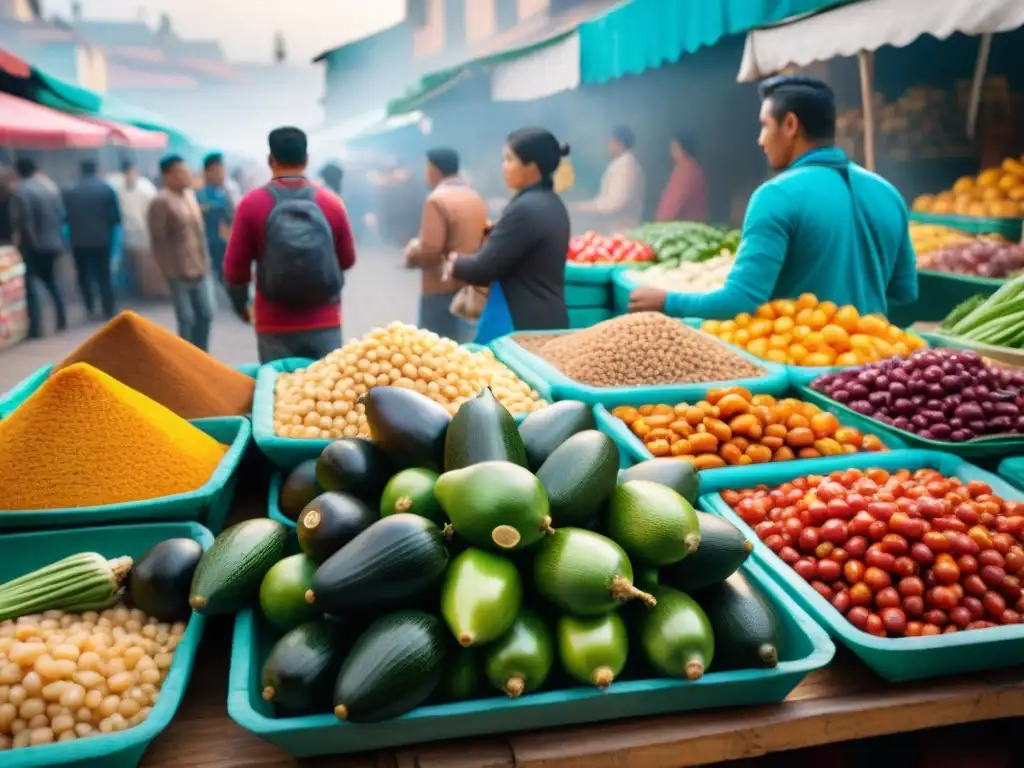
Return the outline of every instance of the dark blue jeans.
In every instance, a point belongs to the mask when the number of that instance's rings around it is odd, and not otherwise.
[[[301,357],[316,360],[322,359],[342,345],[342,328],[338,327],[286,333],[262,333],[257,335],[259,363],[265,364],[281,359],[292,357]]]
[[[211,326],[216,312],[216,298],[214,281],[210,274],[198,279],[170,278],[169,282],[178,328],[179,336],[204,351],[208,351]]]

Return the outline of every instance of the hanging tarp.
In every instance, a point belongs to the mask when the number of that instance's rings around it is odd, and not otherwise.
[[[168,137],[166,133],[148,130],[103,119],[96,117],[82,116],[81,119],[100,125],[109,129],[112,143],[137,149],[165,149],[168,145]]]
[[[1024,26],[1024,0],[862,0],[832,10],[768,28],[748,33],[738,80],[742,82],[756,81],[789,67],[802,67],[815,62],[855,55],[862,51],[874,51],[884,46],[905,47],[925,33],[943,40],[956,33],[972,35],[1010,31]]]
[[[557,41],[511,60],[495,65],[491,73],[491,97],[493,101],[528,101],[553,95],[563,91],[577,89],[580,84],[580,41],[578,33],[574,32]]]
[[[109,128],[76,118],[53,109],[4,93],[0,93],[0,146],[41,149],[80,148],[96,148],[105,144],[110,134]]]
[[[603,83],[629,75],[634,75],[679,61],[682,56],[713,45],[726,36],[745,33],[752,29],[798,15],[834,6],[847,0],[631,0],[579,26],[582,85]],[[932,0],[918,0],[923,5]]]

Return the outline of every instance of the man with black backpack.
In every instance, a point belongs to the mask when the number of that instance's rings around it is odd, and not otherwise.
[[[312,184],[304,175],[308,162],[306,133],[295,127],[281,127],[269,133],[269,164],[274,178],[269,184],[246,195],[238,205],[224,261],[224,277],[236,313],[246,322],[254,320],[261,364],[287,357],[322,358],[341,345],[341,294],[345,272],[355,264],[355,247],[347,214],[341,199],[331,191]],[[248,309],[248,293],[253,271],[255,263],[256,287],[253,318]]]

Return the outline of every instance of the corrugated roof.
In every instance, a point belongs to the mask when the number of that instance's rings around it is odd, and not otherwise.
[[[159,43],[155,32],[142,21],[134,21],[81,20],[73,22],[72,26],[76,31],[91,42],[103,46],[155,46]]]

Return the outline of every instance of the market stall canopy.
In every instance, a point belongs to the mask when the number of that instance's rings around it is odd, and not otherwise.
[[[89,122],[5,93],[0,93],[0,145],[44,149],[67,148],[95,148],[105,144],[110,133],[108,127]]]
[[[386,120],[388,116],[385,108],[378,108],[361,114],[311,134],[309,138],[309,148],[311,153],[319,153],[335,151],[339,151],[346,141],[370,129]]]
[[[582,26],[618,4],[618,0],[590,0],[559,14],[550,16],[541,12],[474,49],[471,58],[456,65],[427,74],[407,94],[388,103],[388,114],[395,115],[420,109],[424,104],[469,78],[480,75],[490,77],[491,97],[493,101],[529,101],[579,87],[581,54],[579,31]]]
[[[375,123],[357,134],[349,137],[345,143],[355,146],[364,141],[403,129],[414,128],[427,135],[432,129],[432,121],[422,112],[418,110],[402,114],[393,115]]]
[[[84,116],[80,119],[108,128],[112,142],[138,149],[165,149],[168,145],[168,137],[166,133],[139,128],[135,126],[122,124],[100,118]]]
[[[635,75],[679,61],[682,56],[713,45],[726,36],[746,33],[750,30],[795,16],[835,6],[849,0],[630,0],[580,25],[580,78],[583,85],[604,83],[628,75]],[[918,0],[923,6],[932,0]]]
[[[814,62],[855,55],[862,51],[874,51],[886,45],[904,48],[925,33],[943,40],[956,33],[975,35],[1008,31],[1024,26],[1024,2],[1018,0],[865,0],[770,27],[750,32],[747,36],[738,80],[742,82],[756,81],[790,67],[802,67]]]

